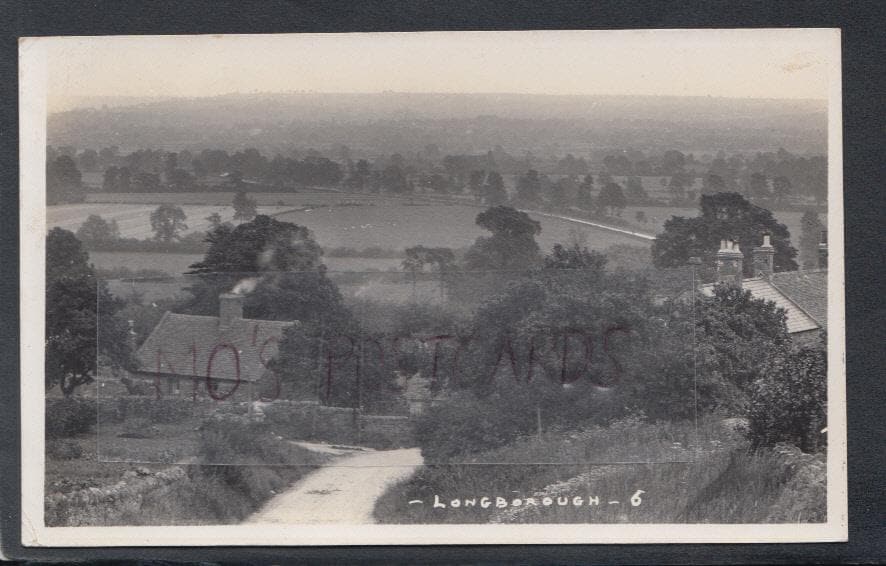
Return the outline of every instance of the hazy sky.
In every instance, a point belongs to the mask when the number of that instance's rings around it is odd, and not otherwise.
[[[49,110],[70,108],[83,96],[208,96],[237,92],[313,91],[318,92],[498,92],[554,94],[614,94],[716,96],[766,98],[827,98],[829,57],[834,57],[835,30],[696,30],[385,33],[206,36],[140,36],[50,38],[37,40],[49,42],[48,82]]]

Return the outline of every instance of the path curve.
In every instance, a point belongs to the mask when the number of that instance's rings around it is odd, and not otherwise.
[[[330,523],[347,524],[370,524],[375,522],[372,514],[376,500],[393,484],[411,476],[422,464],[423,459],[418,448],[362,452],[342,457],[330,465],[318,469],[294,484],[286,491],[269,500],[260,510],[246,519],[247,524],[326,524]]]

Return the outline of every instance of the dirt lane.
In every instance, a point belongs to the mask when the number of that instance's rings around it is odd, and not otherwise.
[[[300,480],[286,491],[276,496],[244,522],[252,524],[272,523],[283,524],[369,524],[374,522],[372,512],[376,501],[390,485],[412,475],[423,462],[419,448],[362,452],[342,457],[334,461],[334,465],[321,468]]]

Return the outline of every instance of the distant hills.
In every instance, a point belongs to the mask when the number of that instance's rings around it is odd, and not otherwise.
[[[699,153],[773,151],[781,147],[796,153],[826,153],[827,102],[815,100],[776,100],[703,97],[583,96],[516,94],[437,94],[393,92],[372,94],[289,93],[277,94],[236,94],[203,98],[175,98],[152,100],[101,98],[83,100],[85,107],[52,114],[48,118],[48,144],[58,146],[73,146],[79,149],[118,146],[122,151],[149,148],[173,150],[216,148],[233,150],[251,146],[270,153],[313,148],[322,150],[345,144],[356,156],[419,152],[432,145],[444,153],[484,152],[498,145],[510,152],[561,155],[568,152],[578,155],[605,148],[632,148],[647,151],[670,149]]]

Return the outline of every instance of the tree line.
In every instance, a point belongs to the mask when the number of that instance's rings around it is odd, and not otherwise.
[[[108,192],[142,192],[232,190],[290,191],[305,187],[336,187],[356,191],[402,194],[421,192],[474,196],[491,205],[503,202],[510,190],[517,190],[523,200],[540,201],[554,207],[573,206],[588,210],[589,203],[583,201],[584,185],[596,178],[599,192],[606,191],[604,208],[620,209],[620,204],[683,205],[694,203],[699,195],[727,191],[736,192],[764,206],[779,207],[813,203],[825,204],[827,193],[827,161],[825,155],[799,156],[784,150],[747,155],[719,153],[701,158],[672,149],[656,155],[636,150],[609,150],[599,153],[596,161],[568,154],[561,158],[542,159],[529,153],[517,158],[498,147],[483,154],[441,155],[438,148],[429,148],[407,155],[399,154],[354,160],[351,149],[341,146],[326,154],[313,149],[287,156],[277,154],[269,158],[252,147],[231,153],[216,149],[174,152],[146,149],[121,155],[118,148],[89,149],[78,152],[73,148],[47,148],[47,188],[51,203],[74,202],[83,198],[82,172],[102,173],[102,190]],[[506,187],[505,176],[517,176],[515,187]]]

